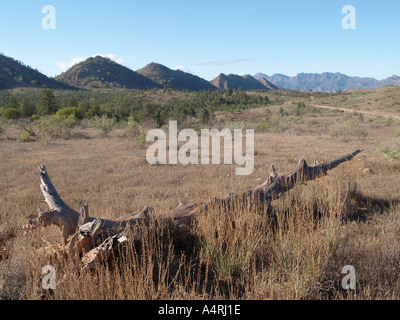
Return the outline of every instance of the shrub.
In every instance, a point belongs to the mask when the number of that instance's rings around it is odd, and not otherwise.
[[[96,117],[100,116],[102,113],[102,111],[99,106],[95,105],[92,105],[85,114],[85,117],[90,119]],[[80,105],[78,108],[82,110],[85,110],[87,107],[87,105]]]
[[[131,137],[133,137],[137,135],[139,131],[139,128],[140,124],[131,117],[127,120],[127,121],[125,129],[125,135]]]
[[[35,121],[35,124],[39,127],[39,131],[46,137],[55,138],[64,138],[69,139],[71,135],[73,129],[78,121],[76,117],[72,115],[66,118],[56,114],[51,116],[43,117]]]
[[[139,127],[139,133],[135,136],[134,141],[134,143],[136,147],[142,147],[146,144],[147,140],[146,141],[147,132],[144,127],[140,126]]]
[[[71,116],[75,116],[78,119],[83,119],[83,114],[79,111],[78,107],[66,107],[66,108],[58,110],[56,114],[64,118],[67,118]]]
[[[104,135],[107,136],[111,133],[115,124],[115,119],[111,118],[109,118],[105,115],[104,115],[100,117],[99,116],[95,116],[91,119],[90,124],[93,127],[101,130]]]
[[[391,149],[390,149],[387,147],[380,149],[380,153],[381,152],[387,157],[390,159],[395,160],[400,160],[400,145],[398,142],[395,147]]]
[[[283,109],[283,107],[280,107],[279,111],[278,112],[281,117],[283,117],[288,116],[288,112]]]
[[[15,108],[7,108],[3,113],[3,115],[4,119],[9,120],[13,120],[17,119],[21,117],[21,114],[19,110]]]
[[[7,127],[7,124],[2,122],[0,122],[0,135],[4,132]]]
[[[19,136],[19,140],[22,142],[30,142],[31,140],[31,133],[28,131],[24,129],[24,131],[23,129]]]
[[[267,132],[274,133],[282,133],[286,131],[287,127],[283,124],[280,121],[277,117],[273,117],[269,118],[268,117],[266,118],[257,124],[257,129]]]
[[[400,160],[400,143],[396,143],[396,146],[390,149],[388,147],[382,148],[379,151],[383,153],[384,155],[390,159],[395,160]],[[393,136],[394,137],[400,137],[400,129],[398,129]]]
[[[145,145],[147,133],[143,126],[142,126],[131,118],[129,118],[125,130],[125,134],[130,137],[133,138],[135,146],[137,147],[141,147]]]
[[[241,130],[245,129],[246,125],[244,121],[235,120],[235,121],[230,122],[225,125],[225,129],[226,128],[232,131],[236,129],[240,129]]]

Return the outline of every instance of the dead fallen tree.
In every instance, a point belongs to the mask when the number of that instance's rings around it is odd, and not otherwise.
[[[266,208],[272,201],[281,197],[284,193],[298,185],[325,175],[340,164],[351,160],[363,150],[357,150],[351,153],[321,164],[314,160],[314,166],[309,166],[305,160],[300,160],[298,165],[292,173],[280,176],[276,172],[273,165],[270,169],[269,176],[264,183],[254,188],[237,193],[232,193],[222,198],[215,198],[208,202],[200,204],[185,204],[181,202],[177,208],[156,218],[152,208],[146,207],[138,213],[128,215],[112,220],[90,217],[87,203],[81,203],[80,212],[76,212],[65,203],[57,192],[44,165],[39,165],[41,182],[40,187],[50,211],[41,212],[37,215],[33,214],[28,217],[30,223],[22,228],[27,231],[42,226],[46,227],[52,225],[58,226],[62,232],[63,244],[57,247],[64,257],[69,258],[75,257],[81,261],[83,268],[95,268],[101,263],[109,258],[114,250],[126,243],[130,235],[135,234],[140,238],[140,230],[147,227],[150,220],[161,220],[166,227],[170,229],[172,237],[179,237],[190,232],[197,215],[213,208],[220,208],[228,211],[234,211],[236,205],[245,205],[251,208]]]

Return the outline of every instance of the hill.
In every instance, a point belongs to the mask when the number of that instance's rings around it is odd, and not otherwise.
[[[274,85],[265,79],[264,83],[260,81],[249,75],[242,76],[233,74],[226,75],[221,73],[218,77],[211,81],[213,85],[220,89],[237,89],[241,88],[244,90],[264,90],[279,89]]]
[[[151,80],[163,87],[171,88],[177,90],[201,91],[202,90],[216,90],[217,88],[211,84],[206,80],[192,74],[184,72],[180,70],[173,70],[163,65],[155,63],[151,63],[136,72]]]
[[[400,86],[388,86],[370,90],[360,89],[354,89],[346,91],[341,94],[337,95],[319,96],[317,95],[313,97],[313,104],[318,105],[326,105],[335,107],[368,112],[379,112],[383,114],[387,114],[400,115]]]
[[[115,88],[138,89],[142,89],[161,88],[161,86],[140,74],[139,74],[132,70],[123,66],[108,58],[98,56],[92,57],[74,66],[67,71],[56,77],[55,79],[66,84],[81,88],[91,89],[92,88]]]
[[[264,79],[273,83],[274,84],[286,89],[309,91],[334,92],[355,89],[374,89],[386,86],[400,85],[400,77],[394,76],[384,79],[380,81],[376,79],[367,77],[352,77],[339,73],[330,73],[326,72],[321,74],[313,73],[300,73],[293,77],[280,74],[274,74],[272,77],[262,73],[257,73],[254,77],[257,79]]]
[[[14,59],[1,54],[0,55],[0,90],[8,89],[12,89],[22,87],[46,88],[55,89],[71,89],[69,86],[58,82],[52,79],[24,64]]]

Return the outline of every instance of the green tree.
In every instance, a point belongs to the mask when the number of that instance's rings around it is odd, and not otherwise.
[[[90,108],[91,107],[89,102],[87,101],[81,101],[78,105],[78,110],[79,114],[83,116],[84,117],[89,110]]]
[[[75,97],[70,97],[67,102],[66,105],[68,107],[78,107],[78,103]]]
[[[19,108],[19,104],[17,98],[13,95],[12,94],[9,98],[8,104],[7,106],[8,108],[17,109]]]
[[[198,114],[198,118],[201,124],[209,124],[210,120],[210,113],[207,108],[204,108],[200,110]]]
[[[90,119],[94,117],[100,116],[102,113],[102,112],[101,108],[97,105],[92,105],[89,110],[85,113],[85,117]]]
[[[41,95],[38,110],[39,115],[48,115],[53,114],[57,112],[58,108],[57,100],[52,89],[45,89],[41,91]]]
[[[8,108],[3,112],[3,116],[5,120],[15,120],[20,118],[21,116],[21,115],[20,111],[16,108]]]
[[[30,117],[35,114],[36,114],[37,110],[36,109],[36,105],[29,100],[28,98],[24,98],[21,102],[19,110],[20,110],[22,117],[26,117],[26,118]]]

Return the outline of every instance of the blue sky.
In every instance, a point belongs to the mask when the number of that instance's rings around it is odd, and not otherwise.
[[[340,72],[351,76],[374,77],[381,80],[394,74],[400,75],[400,1],[394,0],[373,1],[369,0],[305,0],[301,1],[291,0],[224,0],[180,1],[168,0],[146,1],[32,0],[0,1],[0,51],[35,68],[49,76],[58,75],[74,63],[97,54],[106,55],[135,71],[151,62],[157,62],[172,68],[181,68],[209,80],[215,78],[219,73],[254,74],[260,72],[270,75],[277,73],[293,76],[301,72]],[[42,29],[42,7],[51,4],[56,10],[56,30],[46,30]],[[342,8],[346,5],[352,5],[356,10],[356,30],[346,30],[342,28]]]

